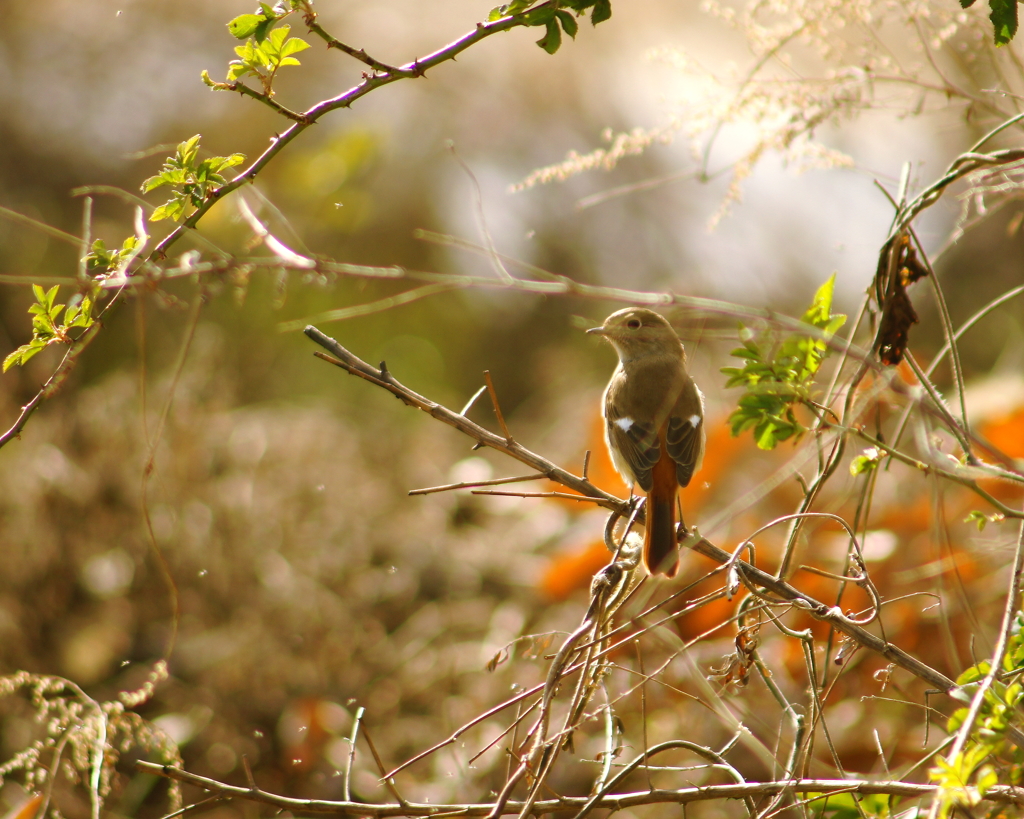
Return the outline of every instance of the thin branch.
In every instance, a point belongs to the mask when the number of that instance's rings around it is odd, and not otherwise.
[[[561,492],[540,492],[536,493],[518,492],[507,492],[492,490],[475,490],[470,494],[514,497],[525,498],[557,498],[571,500],[579,502],[597,502],[597,499]]]
[[[209,80],[205,73],[204,80],[208,80],[210,87],[218,90],[233,91],[256,100],[266,105],[279,114],[297,123],[305,125],[311,124],[307,115],[293,111],[277,102],[271,94],[257,91],[240,81],[220,82]]]
[[[82,238],[71,234],[33,218],[2,206],[0,206],[0,215],[14,222],[33,228],[61,241],[78,248],[82,242]]]
[[[277,328],[279,332],[292,332],[303,328],[312,321],[323,322],[340,321],[386,311],[427,297],[452,290],[456,285],[441,283],[434,283],[416,287],[398,294],[367,303],[323,312],[314,316],[279,323]]]
[[[407,493],[411,496],[430,494],[467,488],[499,485],[545,479],[546,475],[539,473],[530,475],[501,478],[489,480],[457,483],[411,490]]]
[[[617,811],[641,805],[668,804],[682,805],[705,801],[765,797],[785,792],[818,794],[822,797],[842,793],[885,794],[909,798],[930,797],[938,791],[938,785],[905,782],[831,779],[798,779],[763,782],[752,782],[671,789],[656,789],[637,792],[605,795],[589,807]],[[436,803],[376,804],[293,798],[231,785],[169,766],[139,760],[135,765],[142,771],[185,783],[222,796],[266,804],[282,810],[364,817],[429,817],[444,813],[457,813],[463,816],[486,816],[492,812],[493,803],[440,804]],[[572,810],[578,811],[589,805],[591,797],[566,797],[534,801],[530,810],[537,815]],[[1024,805],[1024,788],[999,785],[987,790],[983,799],[999,804]],[[509,800],[505,805],[505,813],[520,812],[526,804]]]

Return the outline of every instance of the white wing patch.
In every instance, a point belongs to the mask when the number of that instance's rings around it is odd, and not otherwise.
[[[701,422],[701,418],[698,414],[693,414],[688,420],[690,424],[694,429],[698,428]]]
[[[626,433],[630,430],[634,423],[633,419],[628,417],[624,417],[613,420],[613,423]]]

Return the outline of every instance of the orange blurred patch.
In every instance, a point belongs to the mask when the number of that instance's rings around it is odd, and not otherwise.
[[[740,594],[731,600],[724,598],[712,600],[677,620],[675,624],[676,631],[682,640],[687,641],[695,639],[706,633],[716,637],[733,633],[728,629],[735,627],[729,626],[719,628],[730,620],[744,595]],[[683,550],[681,557],[681,573],[675,582],[685,584],[692,582],[718,568],[718,564],[705,556]],[[723,575],[719,573],[700,581],[690,590],[685,599],[674,601],[670,610],[678,611],[684,608],[692,601],[721,587],[723,582]]]
[[[583,547],[555,556],[550,562],[541,579],[539,586],[541,591],[551,600],[557,601],[564,600],[579,588],[588,588],[594,575],[603,567],[610,562],[610,555],[602,539],[591,543]]]
[[[922,531],[928,531],[932,521],[933,505],[930,498],[925,493],[912,502],[889,504],[881,508],[877,517],[870,526],[874,529],[886,529],[895,533],[899,536],[908,537],[913,536]]]
[[[1024,458],[1024,406],[1006,415],[991,419],[981,424],[980,429],[983,436],[998,449],[1013,458]]]
[[[44,798],[43,794],[34,794],[4,815],[3,819],[34,819],[43,802]]]

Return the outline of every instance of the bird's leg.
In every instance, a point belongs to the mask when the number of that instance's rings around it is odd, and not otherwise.
[[[683,517],[681,501],[677,493],[676,501],[677,507],[677,519],[678,521],[676,531],[676,539],[679,540],[681,534],[684,538],[689,535],[689,531],[685,525]]]

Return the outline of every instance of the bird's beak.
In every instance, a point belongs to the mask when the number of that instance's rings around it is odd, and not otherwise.
[[[602,325],[598,327],[591,328],[586,331],[589,334],[593,334],[605,336],[609,334]]]

